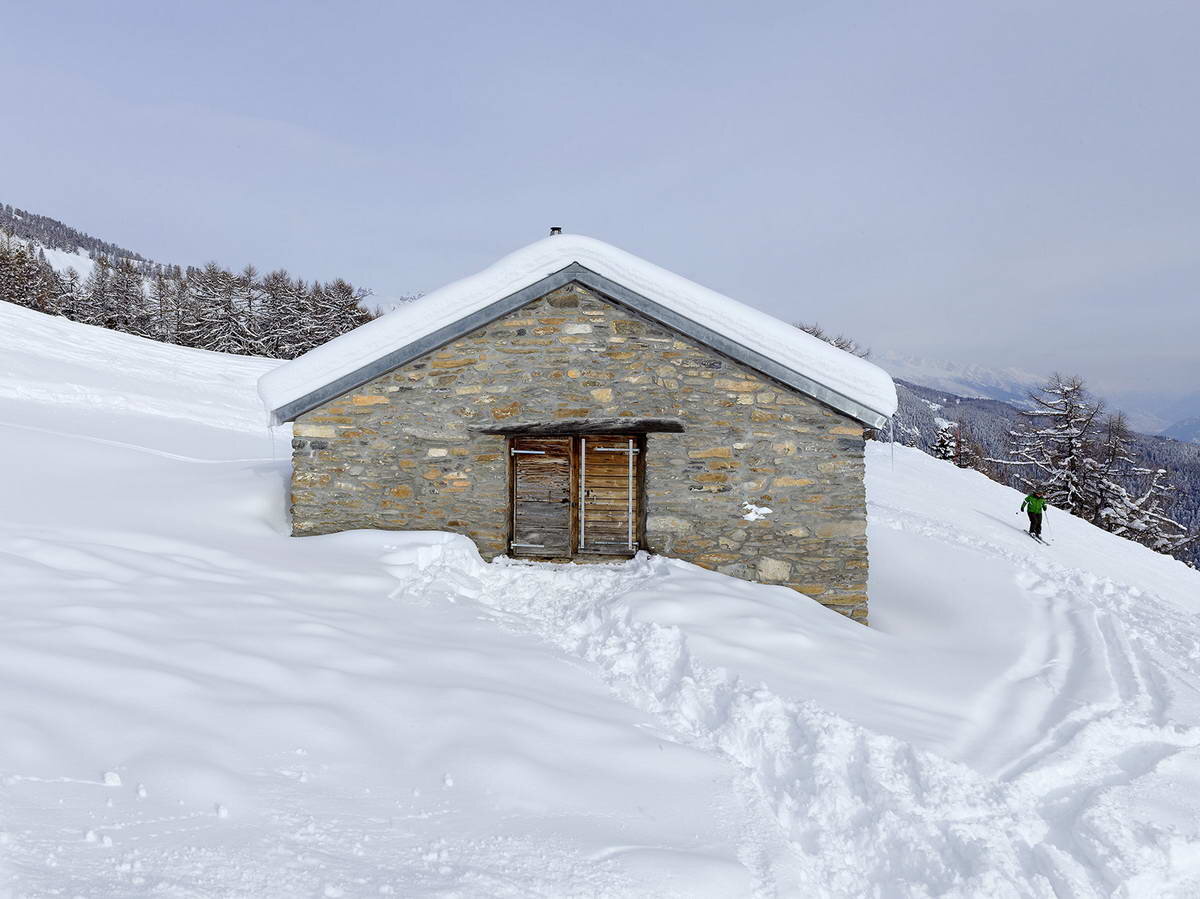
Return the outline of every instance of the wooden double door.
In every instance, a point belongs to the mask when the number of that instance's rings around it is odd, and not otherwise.
[[[635,553],[643,541],[644,477],[645,440],[642,435],[607,435],[509,437],[510,531],[510,554],[522,557],[568,558],[580,555],[630,556]]]

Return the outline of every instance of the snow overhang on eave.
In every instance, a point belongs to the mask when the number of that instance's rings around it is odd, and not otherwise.
[[[538,298],[572,282],[588,287],[613,302],[673,329],[722,354],[812,398],[872,428],[883,428],[889,420],[888,416],[685,316],[575,262],[564,268],[382,356],[294,400],[272,410],[271,417],[273,425],[291,421],[303,414],[394,369],[429,353],[516,310]]]

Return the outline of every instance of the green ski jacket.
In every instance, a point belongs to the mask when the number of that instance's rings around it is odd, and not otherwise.
[[[1043,513],[1047,505],[1046,498],[1028,495],[1023,502],[1021,509],[1024,510],[1028,507],[1028,511],[1035,514],[1039,514]]]

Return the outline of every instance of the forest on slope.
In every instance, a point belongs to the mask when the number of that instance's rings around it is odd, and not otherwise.
[[[263,275],[251,264],[236,273],[212,261],[201,267],[155,263],[136,253],[85,234],[50,218],[0,203],[0,300],[76,321],[173,344],[219,352],[291,359],[376,317],[364,304],[369,293],[340,278],[325,282],[302,280],[281,269]],[[90,262],[86,274],[71,267],[59,271],[48,261],[45,250],[57,250]]]

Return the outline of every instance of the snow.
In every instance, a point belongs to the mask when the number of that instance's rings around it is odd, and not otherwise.
[[[743,520],[750,521],[755,521],[762,520],[774,511],[770,508],[756,505],[746,501],[742,505],[746,513],[742,516]]]
[[[31,409],[59,406],[67,416],[83,415],[95,420],[88,425],[106,436],[121,434],[127,416],[164,419],[183,429],[203,426],[260,433],[267,420],[259,405],[246,402],[246,388],[264,374],[280,365],[280,361],[220,354],[137,339],[108,329],[79,324],[7,303],[0,303],[0,400],[27,402],[9,408]]]
[[[466,538],[442,533],[356,532],[297,540],[285,536],[287,428],[265,429],[254,385],[272,362],[177,349],[0,306],[0,457],[9,472],[0,537],[0,895],[509,896],[1192,896],[1200,883],[1200,573],[1061,514],[1047,517],[1048,548],[1023,534],[1016,492],[900,446],[868,445],[871,628],[864,628],[786,589],[750,584],[657,556],[591,566],[482,561]]]
[[[38,244],[38,248],[42,250],[49,265],[60,274],[65,274],[68,269],[73,269],[79,276],[81,282],[85,281],[90,275],[95,263],[89,256],[81,252],[71,252],[42,246]]]
[[[499,300],[575,262],[848,397],[888,418],[895,412],[897,402],[894,384],[886,372],[869,362],[830,345],[767,314],[704,287],[603,242],[585,236],[564,234],[545,238],[508,255],[481,272],[437,290],[316,349],[263,377],[258,389],[267,407],[273,411],[386,355]]]

